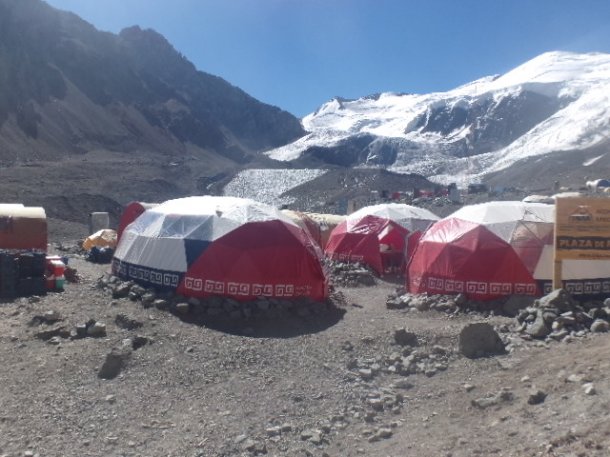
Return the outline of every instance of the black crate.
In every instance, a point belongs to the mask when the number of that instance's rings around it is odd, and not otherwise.
[[[41,253],[22,253],[18,259],[18,264],[19,276],[23,278],[40,277],[44,276],[46,268],[46,255]]]
[[[46,254],[42,253],[33,253],[32,273],[32,277],[43,277],[45,273],[46,269]]]
[[[21,278],[18,280],[16,289],[17,295],[22,296],[42,295],[46,294],[46,282],[44,278],[36,277],[30,277],[28,278]]]
[[[13,255],[2,253],[0,256],[0,274],[3,273],[14,272],[18,271],[18,260]]]

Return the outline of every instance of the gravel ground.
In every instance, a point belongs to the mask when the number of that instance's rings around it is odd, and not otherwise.
[[[590,334],[567,343],[522,341],[515,333],[500,333],[505,340],[512,339],[513,352],[503,355],[468,360],[458,352],[458,334],[467,323],[486,322],[505,328],[515,321],[507,317],[469,313],[420,312],[385,308],[386,297],[396,289],[396,282],[379,280],[373,287],[339,288],[333,298],[338,312],[283,319],[237,321],[213,327],[197,324],[194,320],[126,299],[115,299],[97,284],[108,266],[91,264],[72,254],[69,263],[79,271],[81,283],[67,285],[64,293],[52,293],[40,298],[24,298],[0,304],[0,351],[3,368],[0,372],[0,456],[333,456],[489,456],[610,456],[610,421],[607,414],[610,392],[607,334]],[[123,369],[115,379],[102,379],[97,375],[111,349],[129,347]],[[422,364],[426,372],[398,374],[387,370],[389,359],[407,356]],[[66,333],[92,319],[105,324],[106,336],[71,338]],[[396,345],[393,331],[403,327],[416,334],[418,347]],[[540,390],[542,402],[528,404],[533,391]],[[40,323],[59,314],[59,322]],[[135,329],[125,329],[125,316]],[[124,315],[118,326],[116,315]]]

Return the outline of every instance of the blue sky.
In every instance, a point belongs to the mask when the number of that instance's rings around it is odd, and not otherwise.
[[[278,106],[300,117],[309,113],[334,96],[354,98],[385,91],[420,93],[448,90],[480,77],[504,72],[546,51],[610,52],[610,0],[46,0],[52,6],[74,12],[101,30],[118,33],[122,28],[136,24],[144,28],[153,28],[162,34],[200,70],[222,77],[263,102]]]

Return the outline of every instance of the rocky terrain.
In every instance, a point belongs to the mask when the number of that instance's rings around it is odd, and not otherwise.
[[[347,456],[368,455],[461,456],[484,455],[513,456],[605,456],[609,451],[607,408],[610,386],[608,379],[608,305],[602,302],[579,305],[560,293],[537,302],[496,303],[493,311],[458,297],[429,297],[403,295],[400,278],[374,278],[358,267],[334,267],[335,290],[327,303],[289,303],[261,300],[243,306],[229,300],[188,300],[150,292],[107,276],[108,266],[87,263],[66,240],[61,247],[80,277],[80,282],[67,284],[65,292],[14,300],[0,304],[0,351],[4,365],[0,377],[0,456],[137,456],[160,455],[191,456]],[[541,321],[549,332],[534,330]]]
[[[537,301],[520,299],[484,304],[447,296],[432,297],[405,295],[401,277],[378,278],[361,266],[331,264],[334,290],[326,303],[261,300],[245,304],[223,299],[195,300],[155,293],[108,276],[108,266],[86,262],[76,243],[87,234],[87,217],[91,211],[109,211],[113,225],[128,201],[158,202],[182,196],[231,191],[257,199],[257,188],[293,209],[342,213],[347,199],[374,200],[384,191],[408,191],[435,186],[422,175],[392,173],[384,169],[343,167],[371,157],[371,163],[393,163],[395,151],[365,134],[334,149],[313,146],[298,162],[280,164],[260,155],[263,150],[287,144],[305,133],[300,122],[288,113],[261,103],[221,79],[197,70],[159,34],[133,26],[117,35],[100,32],[73,15],[54,10],[39,0],[0,0],[0,189],[4,201],[45,207],[52,251],[66,256],[78,274],[63,292],[0,302],[0,457],[95,456],[474,456],[605,456],[610,455],[608,367],[610,302],[578,303],[558,292]],[[527,157],[505,172],[488,177],[491,193],[464,195],[464,204],[495,199],[520,199],[532,191],[551,193],[556,183],[577,189],[593,164],[597,173],[608,168],[603,146],[555,154],[553,161]],[[442,135],[473,122],[477,115],[442,103],[410,127]],[[488,117],[481,134],[480,153],[500,129],[502,147],[527,128],[512,131]],[[476,105],[489,116],[497,107],[509,119],[511,104],[524,109],[539,99],[527,91],[518,93],[501,106]],[[416,202],[443,217],[460,206],[436,195]],[[564,106],[550,101],[529,123],[554,114]],[[267,172],[244,171],[252,180],[233,180],[246,167]],[[292,168],[291,174],[267,171]]]

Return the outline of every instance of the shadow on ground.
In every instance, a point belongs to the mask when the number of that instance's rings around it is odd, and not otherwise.
[[[200,312],[196,309],[186,314],[182,314],[172,311],[174,315],[184,322],[212,329],[230,334],[258,338],[289,338],[321,332],[337,324],[347,311],[332,300],[326,302],[300,307],[296,306],[290,310],[275,310],[265,313],[255,313],[249,317],[232,318],[227,315],[213,316]]]

